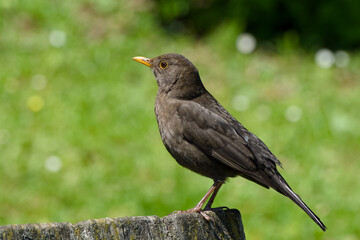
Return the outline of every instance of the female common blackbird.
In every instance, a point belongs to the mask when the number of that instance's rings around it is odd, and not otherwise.
[[[204,210],[210,209],[216,195],[222,185],[228,177],[241,176],[266,188],[272,188],[291,199],[300,207],[325,231],[326,227],[320,220],[291,188],[277,170],[276,165],[282,166],[280,162],[260,139],[248,130],[240,123],[207,91],[203,85],[196,67],[187,59],[183,56],[178,54],[165,54],[154,58],[136,57],[132,59],[151,68],[157,81],[158,89],[155,105],[155,111],[161,138],[166,148],[179,164],[199,174],[213,179],[214,183],[207,193],[195,207],[183,212],[200,212],[206,219],[210,219],[201,209],[209,197],[210,198]]]

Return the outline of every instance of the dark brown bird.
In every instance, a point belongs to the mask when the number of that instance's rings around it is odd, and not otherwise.
[[[260,139],[248,130],[240,123],[207,91],[203,85],[196,67],[187,59],[183,56],[178,54],[165,54],[154,58],[136,57],[132,59],[151,68],[157,81],[158,89],[155,105],[155,111],[161,138],[166,148],[179,164],[199,174],[213,179],[214,183],[207,193],[195,207],[183,212],[200,212],[206,219],[210,219],[201,209],[209,197],[211,197],[203,210],[209,210],[219,189],[228,177],[241,176],[266,188],[272,188],[291,199],[300,207],[325,231],[326,227],[320,220],[291,188],[277,170],[276,165],[281,166],[280,162]]]

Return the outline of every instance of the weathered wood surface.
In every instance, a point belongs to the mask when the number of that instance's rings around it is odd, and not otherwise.
[[[111,218],[88,220],[74,224],[68,223],[47,223],[0,226],[0,239],[9,240],[16,240],[63,239],[69,240],[86,239],[185,239],[245,239],[241,216],[238,210],[233,209],[229,210],[224,210],[221,209],[217,210],[205,212],[214,220],[207,222],[201,215],[196,213],[174,214],[160,218],[156,216],[143,216],[133,217]]]

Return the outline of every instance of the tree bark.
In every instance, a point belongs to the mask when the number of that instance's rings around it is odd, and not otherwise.
[[[228,210],[216,209],[205,213],[213,219],[207,222],[199,213],[178,213],[160,218],[156,216],[143,216],[133,217],[111,218],[88,220],[74,224],[68,223],[47,223],[0,226],[0,239],[9,240],[17,240],[64,239],[74,240],[83,239],[167,239],[239,239],[244,240],[245,236],[240,213],[237,209]]]

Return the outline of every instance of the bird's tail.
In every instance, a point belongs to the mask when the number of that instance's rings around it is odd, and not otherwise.
[[[281,176],[279,176],[279,179],[280,183],[278,187],[274,189],[276,190],[289,198],[294,202],[307,213],[310,218],[324,231],[326,231],[326,227],[317,215],[305,204],[299,196],[295,193]]]

